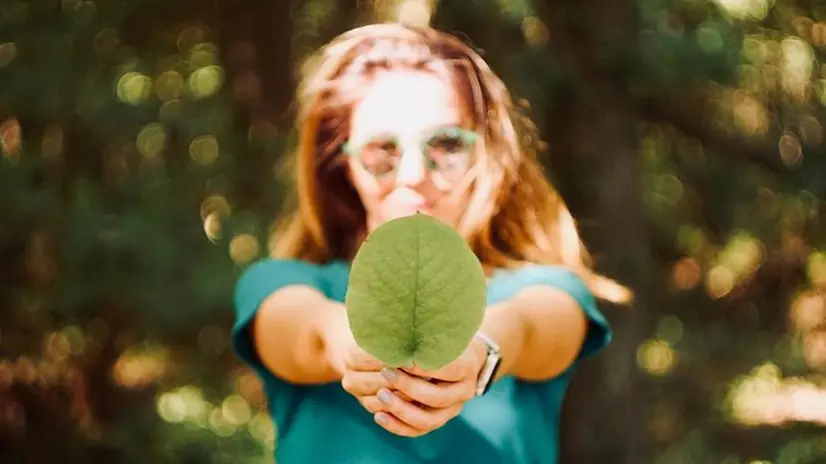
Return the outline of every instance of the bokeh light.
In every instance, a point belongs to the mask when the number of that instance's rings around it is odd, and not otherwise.
[[[677,357],[669,342],[662,340],[648,340],[639,347],[637,354],[637,361],[640,366],[650,374],[659,376],[668,374],[675,366]]]
[[[118,79],[116,86],[117,95],[119,100],[125,103],[133,105],[137,105],[145,101],[151,95],[152,87],[152,80],[147,76],[134,71],[125,73]]]
[[[784,378],[776,365],[767,363],[756,368],[733,385],[729,393],[730,412],[732,419],[743,425],[749,426],[768,425],[781,425],[791,422],[804,422],[826,426],[826,389],[816,384],[797,377]]]
[[[826,102],[826,11],[816,4],[783,0],[639,1],[629,6],[527,1],[451,2],[432,0],[303,1],[289,3],[243,2],[233,6],[184,0],[160,7],[125,1],[62,0],[55,2],[13,0],[0,4],[0,252],[4,258],[0,276],[0,433],[5,439],[0,461],[38,463],[68,456],[80,461],[201,462],[212,464],[270,462],[278,441],[264,387],[256,372],[240,363],[230,343],[233,283],[246,267],[270,253],[281,234],[275,225],[296,185],[280,182],[294,167],[286,158],[297,144],[295,89],[313,51],[337,33],[372,20],[444,25],[481,52],[510,90],[519,122],[541,130],[521,141],[541,148],[538,157],[569,203],[597,269],[634,286],[639,297],[628,310],[602,305],[617,331],[613,345],[574,376],[563,448],[570,462],[600,462],[638,445],[651,452],[653,463],[796,464],[826,462],[826,263],[824,122]],[[630,428],[610,411],[618,403],[639,414]]]

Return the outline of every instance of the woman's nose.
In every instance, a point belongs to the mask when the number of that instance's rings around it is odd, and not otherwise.
[[[414,187],[423,183],[427,175],[424,160],[421,153],[413,151],[409,151],[403,155],[397,170],[396,177],[396,184],[399,186],[410,187]]]

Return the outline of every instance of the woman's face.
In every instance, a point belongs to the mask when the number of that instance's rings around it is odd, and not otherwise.
[[[361,198],[367,214],[367,225],[370,232],[388,220],[421,212],[433,216],[456,228],[469,199],[468,182],[472,175],[470,169],[474,164],[474,143],[477,136],[463,127],[459,101],[452,87],[432,74],[419,71],[387,71],[376,76],[351,115],[351,129],[346,150],[350,156],[349,164],[352,181]]]

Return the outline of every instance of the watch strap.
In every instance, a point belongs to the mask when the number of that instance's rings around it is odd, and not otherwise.
[[[501,360],[500,349],[498,344],[482,332],[477,332],[476,336],[485,344],[487,351],[486,359],[480,372],[477,382],[475,396],[483,396],[490,388],[497,373]]]

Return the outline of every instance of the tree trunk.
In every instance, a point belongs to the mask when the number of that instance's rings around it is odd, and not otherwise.
[[[602,304],[614,329],[614,340],[607,350],[581,367],[569,389],[563,413],[561,462],[575,464],[590,463],[637,464],[651,461],[647,439],[645,380],[636,365],[636,348],[647,332],[650,265],[645,215],[642,200],[637,144],[636,110],[626,72],[626,58],[633,49],[637,30],[634,4],[630,0],[606,3],[595,0],[554,1],[540,8],[542,18],[549,29],[549,47],[553,58],[565,64],[572,78],[562,100],[550,108],[543,135],[552,146],[551,166],[563,195],[568,201],[594,257],[597,270],[620,281],[634,290],[636,301],[632,308],[617,308]]]

